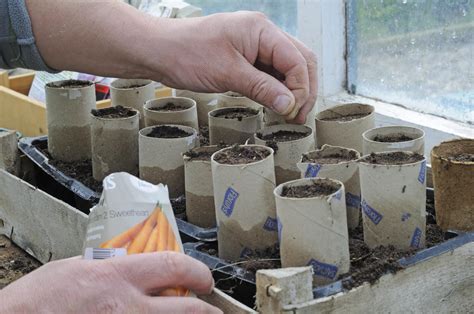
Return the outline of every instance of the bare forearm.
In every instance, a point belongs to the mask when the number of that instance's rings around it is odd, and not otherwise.
[[[146,49],[151,38],[157,31],[158,19],[143,13],[124,3],[117,0],[40,0],[26,0],[28,10],[32,21],[33,29],[37,44],[43,58],[50,67],[61,70],[70,70],[97,74],[106,76],[136,78],[150,78],[159,79],[159,74],[147,67],[147,54]]]

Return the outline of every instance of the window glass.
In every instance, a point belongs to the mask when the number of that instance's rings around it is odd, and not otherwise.
[[[203,9],[203,14],[207,15],[220,12],[229,12],[241,10],[260,11],[266,14],[273,22],[286,31],[294,35],[296,34],[297,16],[297,0],[186,0],[186,2]]]
[[[354,93],[402,105],[412,109],[472,124],[474,119],[474,1],[468,0],[349,0],[347,4],[348,90]]]

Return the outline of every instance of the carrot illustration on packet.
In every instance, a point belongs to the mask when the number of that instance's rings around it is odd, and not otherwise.
[[[160,207],[156,207],[148,218],[120,234],[107,241],[103,242],[100,246],[100,248],[127,248],[127,254],[134,254],[151,252],[170,251],[180,252],[180,247],[175,235],[173,229],[166,216]],[[187,289],[179,288],[166,289],[159,294],[162,296],[184,296],[188,295]]]

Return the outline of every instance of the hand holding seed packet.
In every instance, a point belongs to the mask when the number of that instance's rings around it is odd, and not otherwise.
[[[154,185],[139,179],[127,173],[114,173],[104,179],[104,188],[102,196],[98,204],[91,209],[84,247],[84,259],[103,259],[120,256],[143,253],[167,251],[183,252],[182,244],[170,202],[167,187],[161,184]],[[161,292],[159,296],[188,296],[188,290],[178,287],[174,289],[168,289]]]

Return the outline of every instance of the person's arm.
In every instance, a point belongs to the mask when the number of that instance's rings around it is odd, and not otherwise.
[[[145,253],[99,261],[74,258],[49,263],[0,290],[0,313],[162,313],[222,313],[219,309],[196,298],[170,297],[155,297],[159,292],[168,288],[182,287],[187,288],[199,295],[208,294],[212,291],[214,284],[210,271],[205,265],[183,254],[167,252],[169,253]]]
[[[77,0],[73,1],[53,0],[25,0],[30,15],[37,46],[46,64],[53,69],[80,71],[105,76],[131,78],[150,78],[171,87],[204,92],[223,92],[231,90],[245,95],[291,119],[296,118],[296,122],[302,123],[316,101],[316,64],[314,55],[302,44],[282,31],[260,13],[244,12],[218,14],[200,18],[178,19],[161,19],[145,14],[118,0]],[[281,74],[272,76],[266,73]]]

